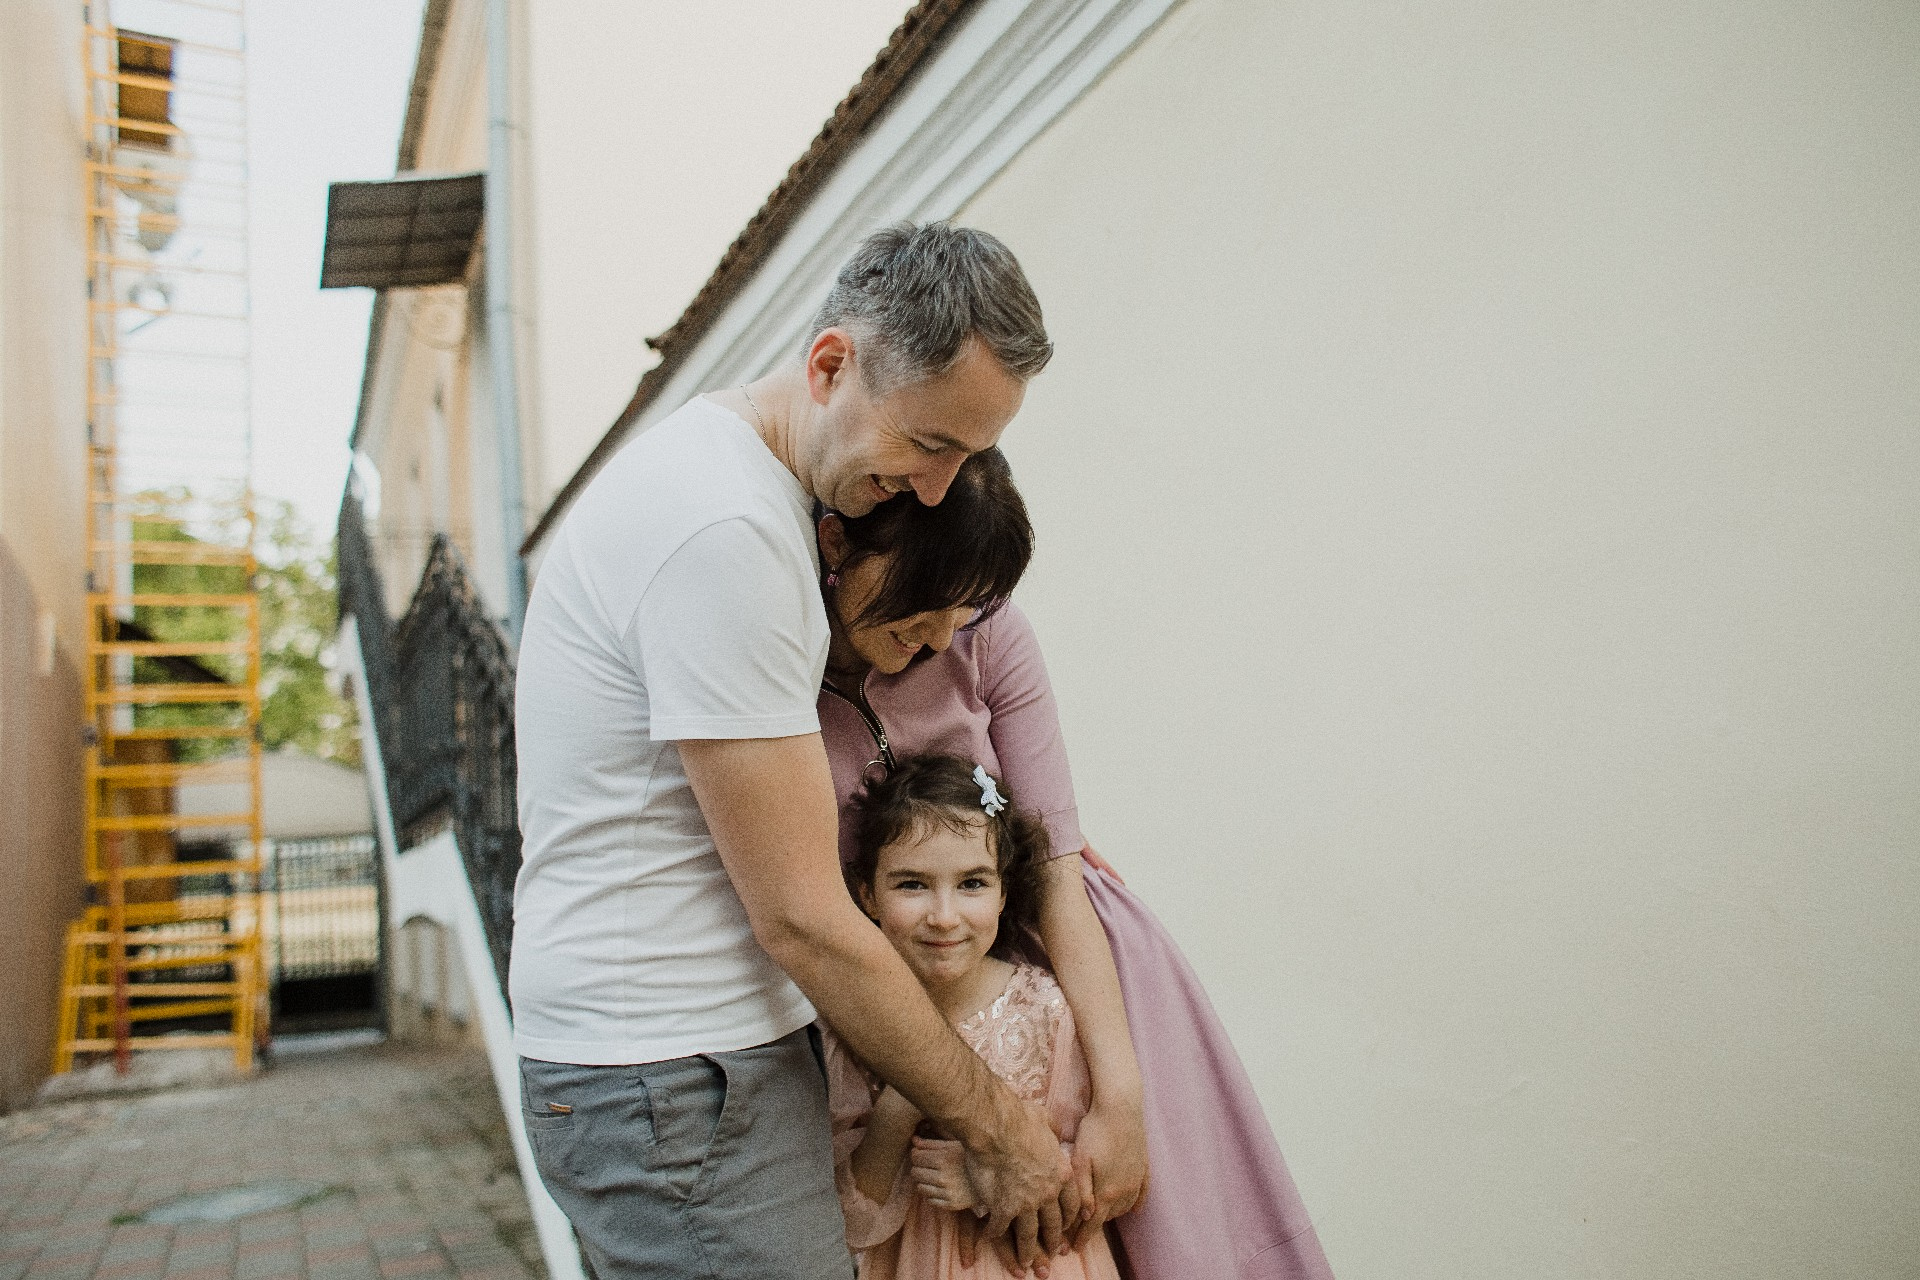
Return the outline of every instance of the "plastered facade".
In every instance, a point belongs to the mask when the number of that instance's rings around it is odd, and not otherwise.
[[[9,2],[0,47],[0,876],[0,973],[0,1111],[26,1103],[49,1070],[65,926],[81,909],[81,663],[85,640],[84,546],[86,281],[78,6],[47,0]]]
[[[1920,1257],[1920,1004],[1920,824],[1912,782],[1920,773],[1920,435],[1920,254],[1911,230],[1920,198],[1920,30],[1912,7],[1885,4],[1337,5],[1188,0],[963,211],[1015,247],[1037,287],[1059,350],[1005,441],[1039,529],[1039,558],[1020,594],[1050,658],[1089,838],[1167,920],[1200,970],[1246,1058],[1338,1273],[1350,1279],[1895,1276]]]

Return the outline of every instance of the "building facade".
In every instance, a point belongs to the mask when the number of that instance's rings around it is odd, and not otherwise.
[[[1059,349],[1005,441],[1039,529],[1039,557],[1019,597],[1038,627],[1059,694],[1086,830],[1185,944],[1246,1059],[1337,1271],[1355,1277],[1892,1275],[1920,1251],[1910,1203],[1920,1184],[1916,963],[1920,657],[1916,298],[1920,23],[1898,7],[1692,4],[1522,9],[1463,0],[1415,9],[1203,0],[984,0],[914,10],[936,32],[901,74],[870,74],[669,333],[632,406],[535,527],[530,560],[600,460],[689,398],[791,360],[834,267],[864,232],[893,217],[954,217],[999,233],[1024,260]]]
[[[10,4],[0,48],[0,846],[9,890],[0,896],[0,962],[10,979],[0,997],[0,1111],[25,1104],[46,1076],[51,1059],[65,926],[81,907],[82,673],[86,650],[85,546],[87,225],[82,196],[87,129],[82,111],[80,6],[46,0]]]

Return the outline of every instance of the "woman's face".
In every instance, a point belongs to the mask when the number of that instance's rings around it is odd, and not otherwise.
[[[838,587],[828,592],[829,615],[838,649],[861,665],[887,675],[900,673],[923,647],[939,654],[949,647],[956,630],[965,625],[976,611],[969,605],[917,614],[903,619],[865,624],[856,621],[869,602],[877,596],[888,569],[887,557],[875,555],[856,561],[838,574]]]

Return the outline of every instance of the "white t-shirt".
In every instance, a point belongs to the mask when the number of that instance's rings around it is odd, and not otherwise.
[[[807,493],[746,422],[710,401],[697,398],[623,447],[577,499],[552,539],[530,600],[518,660],[516,718],[523,861],[516,887],[510,988],[518,1053],[537,1060],[596,1065],[641,1063],[749,1047],[784,1036],[815,1017],[809,1002],[758,945],[688,783],[675,740],[785,737],[818,731],[816,702],[829,642]]]

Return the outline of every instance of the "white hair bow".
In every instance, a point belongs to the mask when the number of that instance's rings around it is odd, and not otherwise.
[[[998,790],[996,782],[987,772],[984,765],[977,765],[971,777],[981,788],[981,806],[989,817],[996,816],[1007,806],[1007,800]]]

